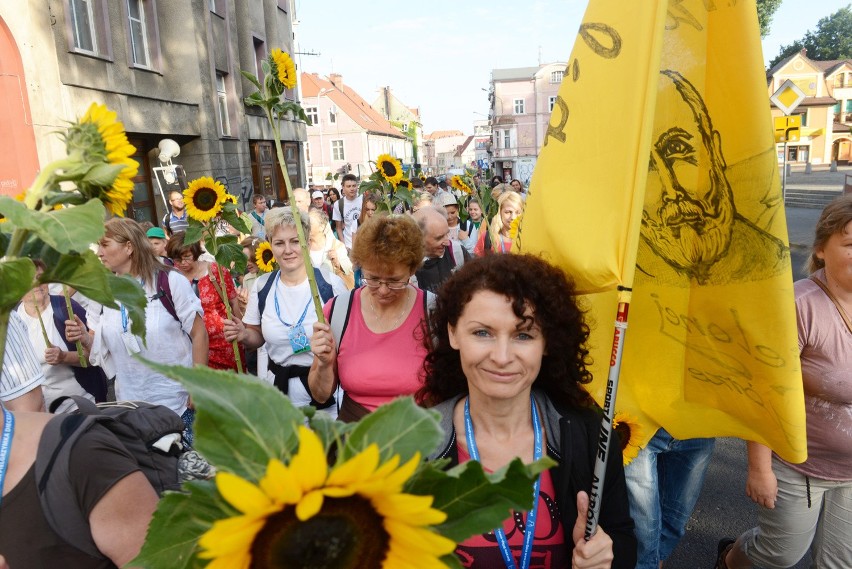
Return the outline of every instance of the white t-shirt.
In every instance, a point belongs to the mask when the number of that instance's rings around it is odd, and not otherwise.
[[[351,250],[352,244],[352,237],[355,233],[357,229],[357,224],[360,213],[362,207],[363,195],[359,195],[353,201],[343,196],[343,215],[341,218],[340,206],[335,203],[332,216],[334,221],[344,221],[343,241],[346,248]]]
[[[292,325],[298,323],[303,312],[306,312],[302,323],[306,336],[310,339],[313,333],[313,325],[317,320],[307,278],[301,283],[295,286],[286,286],[279,277],[269,291],[261,320],[259,312],[258,294],[269,278],[273,277],[275,272],[266,277],[261,277],[252,289],[243,319],[244,324],[260,325],[270,360],[281,366],[296,365],[310,367],[314,358],[311,351],[294,355],[289,338],[289,327],[283,323]],[[311,400],[310,395],[298,377],[291,377],[288,383],[288,396],[296,407],[309,405]],[[336,296],[347,290],[342,280],[337,277],[331,279],[324,275]],[[336,418],[338,405],[324,409]],[[271,371],[262,379],[270,383],[274,383],[274,377]],[[276,311],[276,294],[278,299],[278,311]]]
[[[76,379],[71,365],[65,364],[50,365],[45,360],[45,351],[47,347],[44,340],[41,327],[36,317],[28,315],[22,302],[17,310],[18,314],[27,327],[30,341],[45,378],[42,388],[46,408],[50,407],[51,403],[60,396],[82,396],[94,401],[94,397],[87,393]],[[54,322],[52,305],[48,304],[41,314],[41,318],[50,343],[64,351],[68,350],[62,335],[57,329]]]
[[[181,384],[154,371],[128,353],[122,338],[123,328],[121,312],[115,309],[104,307],[102,315],[89,315],[89,326],[96,331],[90,358],[96,366],[101,364],[108,376],[115,375],[116,399],[121,400],[139,400],[166,406],[179,415],[183,414],[187,408],[188,394]],[[168,365],[193,366],[192,343],[189,336],[197,314],[203,318],[203,311],[200,301],[193,292],[189,281],[177,271],[168,271],[171,294],[180,323],[171,316],[159,299],[151,300],[156,293],[155,284],[143,286],[149,300],[146,310],[146,346],[138,337],[139,355],[147,360]],[[128,331],[131,322],[128,317]]]

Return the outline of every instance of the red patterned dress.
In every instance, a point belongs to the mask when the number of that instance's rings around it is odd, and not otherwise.
[[[227,318],[226,308],[210,278],[217,278],[217,284],[222,283],[219,274],[220,267],[216,263],[211,263],[207,275],[198,280],[197,289],[204,312],[204,321],[209,339],[209,352],[208,367],[215,369],[237,371],[232,344],[224,338],[223,327],[223,320]],[[232,300],[238,295],[228,269],[224,269],[227,297]],[[244,368],[246,359],[244,347],[240,344],[240,356]]]

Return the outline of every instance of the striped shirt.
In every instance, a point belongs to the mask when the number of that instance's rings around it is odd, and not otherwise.
[[[10,315],[5,350],[0,378],[0,401],[9,401],[17,398],[27,393],[44,382],[44,376],[28,334],[27,326],[14,310]]]

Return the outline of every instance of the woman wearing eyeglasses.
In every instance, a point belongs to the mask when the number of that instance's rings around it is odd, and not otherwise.
[[[426,352],[423,342],[425,332],[426,300],[425,292],[408,283],[423,261],[424,253],[422,233],[414,220],[408,215],[376,215],[360,227],[352,251],[352,261],[363,268],[362,287],[327,303],[325,309],[327,324],[315,323],[311,345],[314,358],[308,381],[312,396],[319,401],[326,400],[339,384],[345,393],[339,417],[343,421],[356,420],[396,397],[414,394],[422,385],[419,374]],[[349,315],[336,340],[331,325],[341,315]]]

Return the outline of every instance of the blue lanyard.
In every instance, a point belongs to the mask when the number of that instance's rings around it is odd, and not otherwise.
[[[277,292],[277,287],[278,283],[273,284],[275,288],[274,295],[274,304],[276,313],[279,320],[283,325],[289,328],[295,328],[302,325],[313,299],[309,299],[309,300],[304,309],[302,314],[298,321],[294,324],[290,324],[282,319],[281,314],[279,302]],[[276,278],[278,273],[276,272],[273,278]]]
[[[541,478],[539,475],[534,485],[534,501],[533,508],[528,514],[525,526],[522,552],[521,557],[520,569],[529,569],[536,523]],[[467,444],[469,453],[472,460],[480,461],[474,434],[474,429],[470,414],[468,397],[465,403],[464,414]],[[542,459],[542,433],[535,402],[531,394],[531,408],[534,436],[534,460]],[[516,567],[505,533],[499,526],[494,532],[502,556],[507,569],[515,569]]]
[[[128,314],[126,309],[123,305],[119,303],[121,315],[123,332],[127,334],[129,321],[128,318]]]
[[[2,493],[4,485],[5,477],[10,455],[10,449],[14,432],[14,424],[15,420],[13,415],[3,407],[4,425],[0,440],[0,502],[2,502]]]

